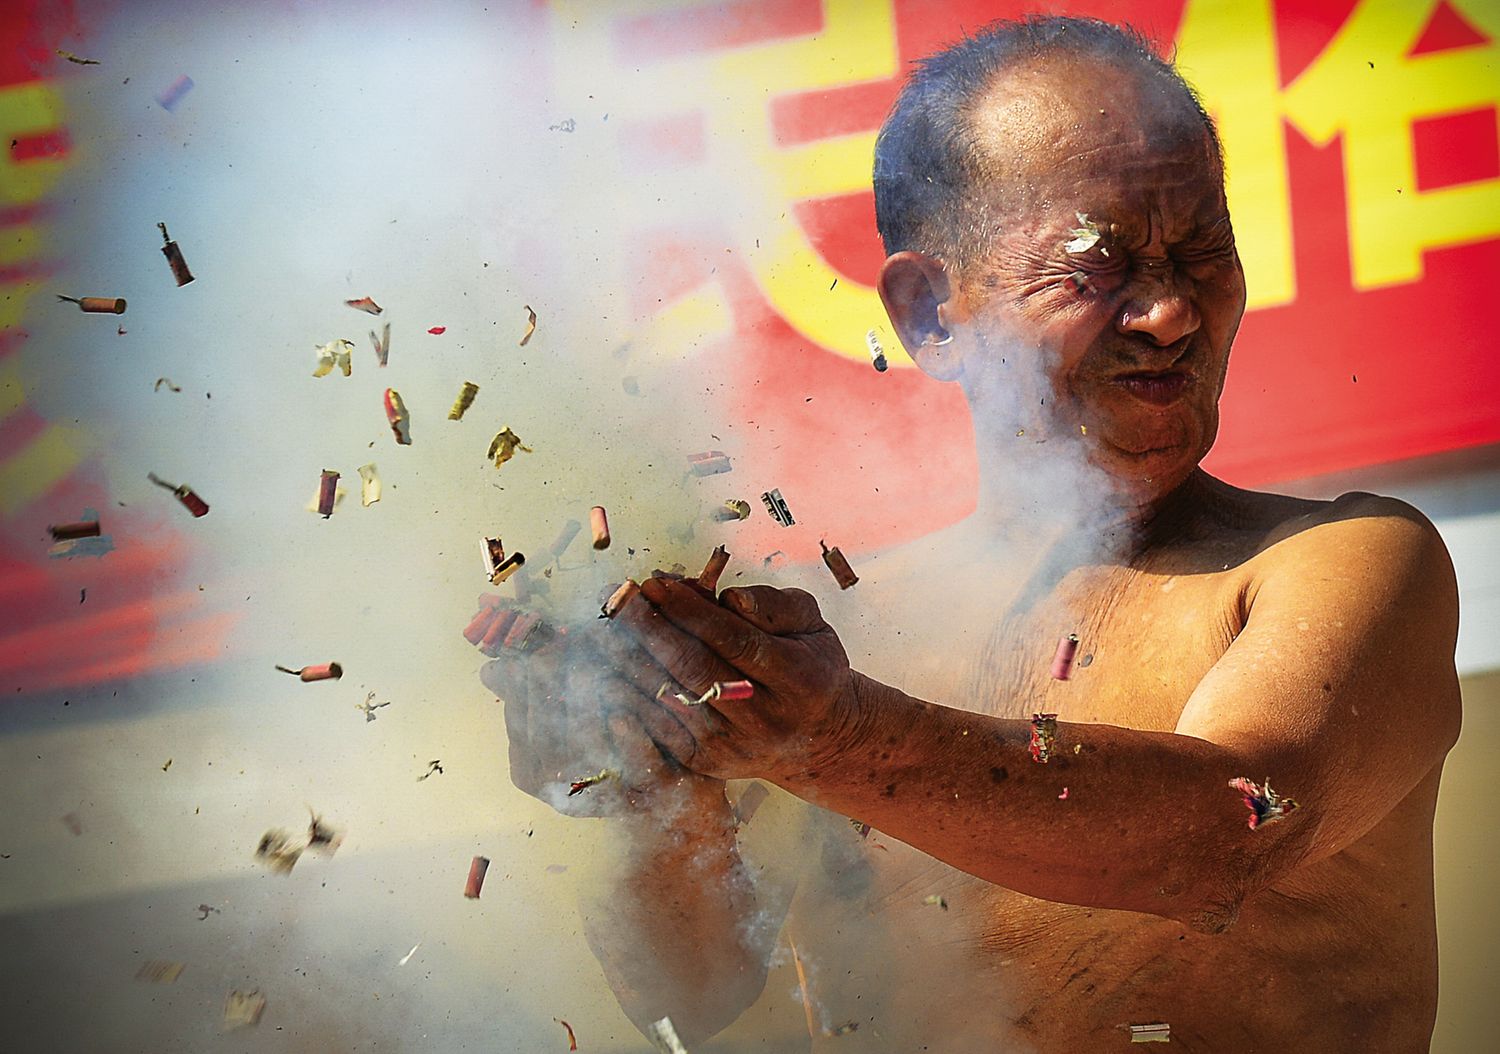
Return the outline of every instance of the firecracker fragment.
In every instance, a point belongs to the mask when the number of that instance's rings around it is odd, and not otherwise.
[[[57,294],[58,301],[76,303],[84,313],[99,313],[122,314],[126,311],[126,300],[122,298],[108,297],[84,297],[78,298]]]
[[[633,580],[627,578],[609,597],[601,607],[601,618],[611,618],[626,605],[629,601],[640,593],[640,586]]]
[[[469,899],[478,899],[480,896],[490,860],[482,855],[477,855],[473,857],[464,888],[464,896]]]
[[[778,488],[762,493],[762,500],[770,515],[780,524],[785,527],[793,525],[795,521]]]
[[[1052,661],[1051,672],[1052,678],[1063,681],[1069,680],[1072,668],[1079,644],[1079,637],[1075,634],[1068,634],[1060,639]]]
[[[517,450],[528,453],[533,452],[532,448],[525,446],[520,438],[507,426],[498,432],[490,444],[487,457],[492,460],[496,468],[501,467],[512,458]]]
[[[194,281],[194,277],[188,267],[177,243],[170,237],[163,221],[157,224],[161,232],[164,244],[161,250],[168,262],[177,286],[181,287]]]
[[[456,421],[461,420],[466,411],[470,408],[480,388],[476,383],[465,381],[448,414],[448,419]]]
[[[1075,214],[1080,227],[1070,230],[1071,239],[1064,246],[1064,251],[1071,254],[1085,253],[1098,244],[1102,236],[1101,232],[1096,223],[1090,220],[1086,214],[1080,212]],[[1101,251],[1108,255],[1107,251],[1101,247]]]
[[[159,478],[152,473],[148,473],[148,479],[155,484],[171,491],[183,506],[188,509],[195,518],[203,517],[209,510],[209,506],[187,485],[174,485]]]
[[[384,393],[384,404],[386,415],[394,436],[399,445],[411,445],[410,428],[410,416],[399,393],[394,388],[387,388]]]
[[[378,360],[378,366],[383,367],[387,366],[390,343],[390,324],[386,323],[383,327],[383,333],[379,337],[373,330],[368,333]]]
[[[1268,781],[1263,784],[1257,784],[1247,778],[1238,777],[1229,781],[1228,786],[1240,792],[1251,814],[1248,820],[1248,828],[1255,831],[1260,826],[1282,819],[1299,807],[1295,800],[1278,795],[1271,787]]]
[[[594,775],[588,776],[571,782],[568,796],[572,797],[607,780],[618,778],[619,773],[607,768]]]
[[[181,100],[194,86],[192,79],[186,75],[181,75],[155,99],[161,107],[169,112],[173,112]]]
[[[748,518],[752,510],[749,502],[739,499],[731,499],[724,502],[713,514],[713,518],[718,522],[742,521]]]
[[[567,1033],[569,1044],[569,1051],[577,1051],[578,1047],[576,1037],[572,1026],[565,1020],[554,1018],[555,1022],[560,1024],[565,1029]]]
[[[183,389],[174,383],[167,377],[159,377],[156,381],[153,387],[153,391],[159,391],[161,387],[165,384],[171,392],[180,393]]]
[[[723,545],[718,545],[712,552],[703,570],[697,578],[695,583],[699,590],[705,593],[711,598],[716,594],[719,579],[728,563],[731,555]]]
[[[318,496],[317,512],[326,519],[331,517],[334,508],[337,490],[337,485],[341,475],[338,471],[324,469],[321,473]]]
[[[590,517],[593,549],[602,551],[609,548],[611,539],[606,510],[601,506],[593,506],[590,511]]]
[[[697,453],[688,455],[690,471],[694,476],[703,477],[719,474],[726,473],[732,470],[732,464],[729,458],[721,451],[716,450]]]
[[[685,706],[702,706],[723,700],[730,701],[742,701],[754,697],[754,687],[751,681],[745,680],[726,682],[716,682],[705,692],[696,698],[681,692],[673,692],[671,682],[666,682],[657,690],[656,699],[661,700],[669,695]]]
[[[432,335],[442,335],[446,330],[447,326],[434,326],[429,328],[427,332]]]
[[[82,65],[99,65],[100,61],[81,57],[69,51],[62,49],[56,49],[55,53],[59,56],[72,63]]]
[[[870,329],[866,336],[867,345],[874,369],[878,372],[886,372],[888,368],[888,361],[875,329]]]
[[[485,538],[482,542],[481,550],[487,579],[494,585],[501,584],[525,563],[525,556],[518,552],[506,557],[500,538]]]
[[[929,906],[935,906],[940,908],[944,911],[948,911],[948,904],[943,896],[935,894],[924,897],[923,904]]]
[[[1170,1042],[1170,1025],[1165,1023],[1154,1023],[1152,1024],[1130,1025],[1131,1043],[1137,1043]]]
[[[257,1025],[267,1005],[265,997],[256,988],[246,992],[234,990],[227,995],[223,1015],[223,1023],[226,1030],[233,1030]]]
[[[1048,714],[1034,713],[1032,717],[1029,750],[1034,763],[1047,763],[1056,749],[1057,743],[1057,714]]]
[[[337,339],[315,348],[318,358],[318,362],[312,376],[319,378],[328,375],[337,367],[346,378],[352,375],[351,351],[354,345],[346,339]]]
[[[492,621],[486,626],[478,643],[480,650],[489,657],[498,657],[511,630],[519,618],[519,612],[509,609],[505,609],[496,612]]]
[[[821,538],[820,545],[824,562],[834,576],[841,589],[846,590],[851,587],[859,581],[858,576],[854,573],[847,560],[836,546],[830,549]]]
[[[660,1054],[688,1054],[676,1032],[670,1018],[663,1018],[652,1023],[647,1030],[647,1035]]]
[[[332,855],[342,843],[342,834],[322,821],[321,817],[310,811],[310,819],[307,838],[307,848],[327,855]]]
[[[161,984],[174,984],[185,968],[185,964],[178,962],[148,960],[140,968],[135,975],[136,979]]]
[[[366,296],[358,299],[351,299],[344,301],[347,306],[366,312],[373,315],[380,315],[384,309],[371,298]]]
[[[309,682],[325,680],[337,680],[341,678],[343,671],[341,665],[335,662],[307,666],[300,669],[293,669],[279,665],[274,666],[279,671],[297,676],[304,682]]]
[[[98,537],[102,531],[98,520],[86,520],[58,525],[49,525],[48,530],[54,541]]]
[[[361,479],[361,499],[363,507],[368,507],[381,499],[382,487],[374,462],[357,468],[358,473]]]
[[[529,305],[525,305],[524,308],[528,316],[528,321],[526,329],[519,342],[519,347],[525,347],[536,330],[537,326],[537,314]]]
[[[872,829],[872,825],[856,818],[850,818],[849,823],[862,839],[866,839]]]
[[[273,829],[265,833],[257,846],[255,856],[275,873],[288,874],[292,871],[301,854],[306,847],[285,830]]]

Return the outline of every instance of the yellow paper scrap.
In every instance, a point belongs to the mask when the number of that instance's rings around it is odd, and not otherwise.
[[[351,376],[352,368],[351,358],[352,342],[345,339],[338,339],[316,348],[319,363],[313,374],[314,377],[323,377],[338,367],[346,377]]]
[[[371,463],[358,468],[358,473],[361,479],[361,493],[362,505],[366,507],[380,500],[382,489],[381,481],[378,476],[375,464]]]
[[[528,453],[533,452],[532,448],[524,445],[521,440],[507,425],[493,439],[488,452],[488,457],[493,460],[495,467],[500,467],[514,456],[515,451],[519,450]]]

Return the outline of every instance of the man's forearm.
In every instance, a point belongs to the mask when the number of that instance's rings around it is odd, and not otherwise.
[[[1235,758],[1222,747],[1188,736],[1094,724],[1059,724],[1054,754],[1046,764],[1034,761],[1029,750],[1031,722],[991,717],[920,701],[856,673],[856,711],[849,732],[800,774],[779,780],[785,789],[811,802],[857,818],[961,870],[1028,895],[1075,904],[1149,912],[1213,930],[1231,921],[1240,896],[1237,865],[1245,862],[1245,808],[1226,782],[1237,775]]]
[[[682,823],[666,829],[650,827],[650,818],[631,818],[621,832],[628,844],[627,858],[611,885],[610,898],[593,906],[585,916],[585,933],[624,1011],[640,1029],[669,1015],[683,1041],[690,1045],[722,1030],[756,999],[764,985],[770,948],[775,944],[779,911],[766,911],[738,852],[733,816],[725,809],[684,817]]]

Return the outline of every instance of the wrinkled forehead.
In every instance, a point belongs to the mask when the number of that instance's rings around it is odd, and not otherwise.
[[[987,186],[974,189],[1020,207],[1070,209],[1076,200],[1121,207],[1196,213],[1223,201],[1221,161],[1199,111],[1181,87],[1163,76],[1074,56],[1043,57],[1001,75],[968,116]]]

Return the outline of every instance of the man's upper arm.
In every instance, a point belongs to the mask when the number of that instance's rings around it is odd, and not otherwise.
[[[1265,566],[1251,589],[1246,627],[1192,694],[1176,731],[1227,747],[1248,769],[1227,775],[1269,780],[1279,794],[1296,799],[1302,810],[1260,845],[1274,857],[1264,862],[1269,881],[1300,863],[1337,853],[1371,829],[1441,760],[1458,736],[1460,708],[1453,657],[1457,626],[1457,592],[1452,565],[1437,531],[1419,513],[1397,500],[1347,494],[1315,524],[1277,543],[1258,558]]]

